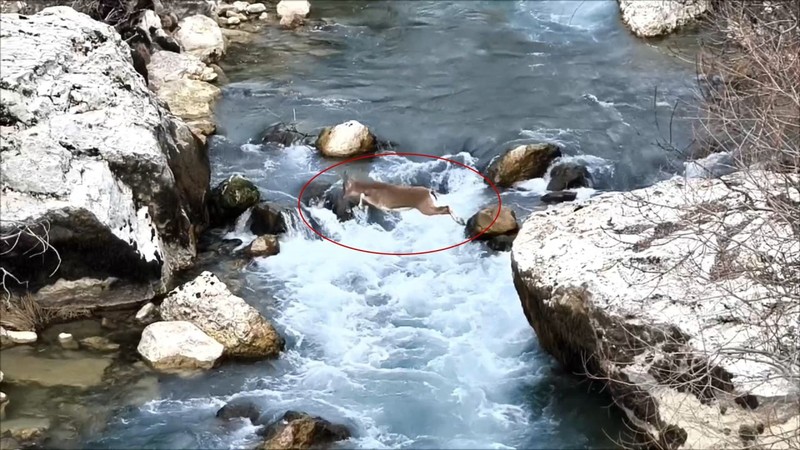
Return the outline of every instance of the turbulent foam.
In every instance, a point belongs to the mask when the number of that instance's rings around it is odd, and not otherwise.
[[[301,377],[285,377],[270,387],[283,393],[282,402],[291,402],[290,397],[307,396],[336,416],[355,422],[358,433],[351,444],[363,448],[407,446],[503,446],[509,429],[527,425],[527,411],[512,401],[505,381],[524,372],[526,361],[520,357],[531,335],[511,284],[494,282],[511,277],[508,253],[482,257],[479,246],[467,245],[439,253],[411,257],[381,256],[352,251],[327,242],[291,237],[282,242],[281,254],[257,262],[262,283],[283,285],[276,297],[282,310],[275,320],[297,344]],[[355,220],[342,223],[323,211],[315,211],[315,218],[346,243],[366,248],[389,251],[411,251],[436,248],[463,240],[462,229],[447,216],[433,218],[406,211],[394,229],[388,231]],[[458,167],[441,170],[436,161],[411,162],[386,158],[369,175],[376,179],[412,179],[418,171],[440,170],[432,175],[436,183],[448,183],[452,191],[441,195],[439,202],[451,204],[462,215],[471,214],[494,195],[476,174]],[[416,442],[416,435],[428,435]],[[392,423],[392,433],[385,427]]]

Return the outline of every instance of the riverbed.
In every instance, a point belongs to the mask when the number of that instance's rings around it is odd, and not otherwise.
[[[320,158],[312,147],[261,145],[258,135],[273,122],[293,122],[305,133],[355,118],[399,150],[447,157],[480,169],[510,144],[546,141],[560,145],[567,158],[586,162],[595,180],[594,191],[633,189],[681,172],[681,157],[657,144],[667,138],[679,149],[691,140],[683,109],[677,108],[668,131],[675,101],[691,102],[695,67],[672,52],[691,54],[695,39],[689,32],[652,43],[633,37],[622,25],[615,0],[586,2],[480,1],[317,1],[312,7],[333,25],[296,31],[267,28],[248,44],[232,45],[222,67],[230,79],[215,110],[218,132],[210,141],[213,184],[236,172],[254,181],[268,200],[292,207],[304,182],[335,162]],[[300,221],[282,238],[280,255],[257,259],[240,268],[224,265],[212,266],[245,299],[271,318],[288,343],[280,360],[226,365],[196,378],[159,377],[159,398],[118,412],[103,431],[89,437],[86,448],[240,448],[258,443],[252,425],[218,423],[214,412],[231,398],[248,397],[277,419],[286,409],[300,410],[348,425],[355,436],[341,446],[354,448],[607,448],[624,426],[608,398],[562,370],[539,348],[512,284],[509,252],[494,253],[475,243],[420,256],[387,256],[355,252],[315,237]],[[412,210],[389,218],[388,225],[371,223],[362,218],[340,224],[330,212],[312,208],[309,213],[327,235],[360,248],[392,252],[422,251],[463,241],[462,228],[447,216],[425,217]],[[435,160],[387,157],[363,166],[364,173],[385,181],[427,183],[442,192],[440,199],[465,218],[495,200],[493,191],[469,170]],[[521,219],[537,208],[547,180],[533,180],[503,193],[503,200]],[[227,235],[245,240],[254,237],[238,228]]]

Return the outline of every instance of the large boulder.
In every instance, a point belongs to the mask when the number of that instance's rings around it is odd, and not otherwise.
[[[284,341],[274,328],[256,309],[234,294],[211,272],[205,271],[194,280],[178,287],[169,293],[160,306],[160,315],[165,320],[192,322],[207,334],[225,346],[225,355],[232,357],[249,358],[277,357],[284,347]]]
[[[768,212],[770,201],[754,183],[765,186],[776,180],[767,173],[754,171],[712,180],[674,178],[637,191],[601,194],[577,207],[565,203],[532,214],[524,221],[512,251],[512,272],[524,313],[537,335],[539,344],[569,370],[604,382],[613,400],[648,444],[668,449],[772,447],[784,445],[786,436],[797,436],[800,420],[797,358],[786,357],[797,353],[798,307],[781,281],[768,278],[757,266],[771,273],[770,262],[780,260],[780,267],[797,267],[800,244],[791,238],[793,224]],[[757,437],[736,434],[742,428],[761,430]],[[774,182],[775,192],[786,192],[779,182]]]
[[[561,151],[556,145],[547,143],[516,146],[493,160],[487,169],[487,177],[498,187],[502,188],[511,187],[515,183],[534,178],[540,178],[545,175],[550,164],[557,158],[561,156]]]
[[[196,254],[196,236],[207,224],[206,200],[209,184],[209,165],[207,152],[183,121],[169,113],[153,95],[131,65],[129,49],[112,27],[95,21],[69,7],[52,7],[30,16],[2,15],[0,31],[3,45],[0,54],[0,124],[3,133],[0,183],[3,191],[0,201],[3,218],[0,229],[4,235],[19,233],[20,240],[0,242],[4,267],[25,283],[38,302],[49,304],[69,301],[71,306],[106,306],[136,303],[162,293],[176,271],[190,267]],[[59,279],[59,289],[41,290]],[[77,282],[83,289],[70,289]],[[7,279],[7,286],[18,288]],[[31,259],[31,252],[41,254]]]
[[[195,325],[187,321],[160,321],[148,325],[143,331],[137,350],[149,365],[157,370],[166,372],[213,368],[223,353],[224,346],[212,338]]]
[[[708,11],[710,6],[710,0],[618,0],[620,10],[623,22],[627,25],[634,34],[640,37],[652,37],[667,34],[681,27],[690,23]]]
[[[303,25],[305,22],[305,18],[310,14],[311,5],[308,0],[282,0],[277,4],[276,11],[280,19],[280,24],[285,27],[294,28]]]
[[[270,425],[262,433],[266,439],[258,448],[263,450],[324,448],[335,442],[349,439],[351,435],[350,431],[345,426],[332,423],[320,417],[312,416],[306,413],[294,411],[287,411],[278,421]]]
[[[209,64],[218,62],[222,58],[226,52],[226,43],[220,27],[215,20],[208,16],[199,14],[183,18],[178,24],[178,28],[175,32],[174,36],[180,43],[185,51],[197,57],[205,63]]]
[[[251,233],[258,235],[276,235],[284,233],[288,230],[284,215],[285,213],[284,209],[277,205],[266,202],[262,202],[254,206],[250,211],[250,217],[248,221]]]
[[[210,83],[196,79],[188,78],[183,78],[176,80],[168,81],[160,85],[157,91],[157,96],[167,104],[171,112],[185,121],[195,135],[203,139],[214,132],[216,128],[212,120],[212,112],[213,106],[221,93],[220,89]]]
[[[342,158],[346,158],[373,151],[377,148],[376,144],[377,140],[370,130],[364,125],[357,121],[353,120],[334,126],[324,128],[319,134],[316,142],[316,146],[322,154],[329,157]]]
[[[592,178],[590,173],[585,165],[572,162],[564,162],[555,165],[550,171],[550,180],[547,186],[547,191],[559,191],[584,187],[592,187]]]

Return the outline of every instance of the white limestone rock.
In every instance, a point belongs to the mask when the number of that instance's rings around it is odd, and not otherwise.
[[[739,173],[724,176],[726,182],[755,200],[755,208],[745,208],[740,194],[734,193],[719,179],[685,179],[681,176],[629,193],[605,193],[577,205],[564,204],[531,214],[524,222],[511,250],[514,282],[525,313],[543,348],[572,370],[585,372],[586,355],[594,356],[591,375],[608,381],[610,393],[635,426],[657,440],[675,440],[676,448],[730,448],[743,446],[737,434],[740,426],[761,423],[767,428],[757,438],[766,447],[779,440],[779,433],[798,431],[798,385],[764,355],[776,354],[777,346],[796,346],[800,311],[768,290],[759,279],[751,277],[753,264],[765,264],[764,255],[773,254],[778,245],[789,258],[774,269],[800,264],[800,242],[785,239],[793,234],[788,224],[763,211],[765,199],[753,185],[752,179],[773,183],[777,192],[786,192],[769,173],[753,171],[746,177]],[[782,361],[788,372],[800,373],[796,361]],[[681,380],[681,390],[667,380]],[[742,407],[759,403],[756,409]]]
[[[197,57],[205,63],[209,64],[218,62],[222,58],[226,52],[226,44],[221,29],[215,20],[205,15],[195,15],[182,19],[179,23],[179,27],[174,36],[181,44],[185,51]]]
[[[333,127],[328,127],[322,130],[316,141],[316,146],[323,155],[330,157],[346,158],[376,150],[377,141],[375,137],[366,126],[355,120],[351,120]]]
[[[27,286],[42,304],[70,301],[70,305],[107,306],[135,303],[160,292],[176,270],[189,267],[196,252],[193,225],[202,225],[209,170],[205,149],[185,137],[190,128],[163,108],[131,64],[130,50],[113,28],[65,6],[47,8],[24,19],[13,14],[0,17],[0,80],[3,123],[2,158],[0,162],[0,208],[3,212],[2,233],[15,232],[17,224],[29,225],[41,235],[47,231],[41,224],[49,225],[50,244],[56,249],[65,244],[83,251],[61,255],[60,268],[69,268],[71,277],[49,291],[43,289],[62,278],[60,272],[52,273],[60,262],[52,250],[32,260],[27,253],[37,242],[30,236],[20,241],[17,251],[4,255],[4,266],[14,273],[16,267],[34,268],[42,276]],[[106,260],[109,253],[116,256],[100,269],[92,262]]]
[[[160,312],[162,319],[170,321],[182,320],[192,322],[206,333],[224,345],[226,355],[243,358],[277,357],[284,347],[284,341],[271,324],[253,307],[248,304],[241,298],[232,294],[221,280],[210,272],[205,271],[194,280],[178,287],[169,293],[160,306]]]
[[[12,347],[18,345],[23,345],[35,343],[38,339],[36,332],[32,331],[22,331],[8,330],[0,326],[0,349]]]
[[[630,28],[633,33],[640,37],[652,37],[667,34],[689,23],[708,11],[710,4],[710,0],[618,0],[623,22]]]
[[[185,321],[163,321],[148,325],[143,331],[137,351],[154,369],[165,372],[213,368],[223,353],[224,347],[192,323]]]

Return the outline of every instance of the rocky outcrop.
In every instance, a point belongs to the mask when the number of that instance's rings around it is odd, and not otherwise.
[[[350,431],[345,426],[332,423],[320,417],[315,417],[302,412],[287,411],[280,420],[266,428],[262,433],[267,440],[257,448],[262,450],[293,449],[307,449],[324,447],[338,441],[349,439],[351,435]]]
[[[800,247],[789,224],[766,212],[768,202],[752,184],[772,179],[768,173],[753,172],[746,176],[735,174],[712,180],[675,178],[631,193],[606,193],[576,206],[565,204],[532,213],[523,224],[512,249],[514,283],[526,315],[542,347],[570,370],[604,380],[613,399],[640,433],[641,440],[671,449],[730,448],[777,444],[780,448],[787,445],[783,438],[796,435],[800,424],[796,360],[785,356],[797,353],[797,297],[782,299],[781,283],[767,285],[763,273],[755,270],[781,258],[780,267],[797,267]],[[775,183],[776,193],[785,190]],[[741,434],[740,429],[758,431]]]
[[[556,145],[548,143],[531,144],[514,147],[492,161],[487,169],[487,177],[498,187],[503,188],[510,187],[515,183],[534,178],[540,178],[545,175],[550,164],[557,158],[561,156],[561,151]]]
[[[137,350],[147,363],[156,370],[167,372],[213,368],[223,353],[224,347],[193,324],[187,321],[163,321],[148,325],[143,331]]]
[[[623,22],[627,25],[634,34],[640,37],[653,37],[667,34],[691,22],[709,10],[711,0],[618,0],[620,10]]]
[[[149,80],[156,93],[165,83],[187,79],[208,82],[214,81],[218,78],[216,72],[197,57],[189,53],[177,53],[169,51],[160,50],[153,53],[148,66]]]
[[[212,112],[214,104],[221,93],[220,89],[210,83],[195,79],[184,78],[164,83],[159,87],[157,94],[168,106],[171,112],[185,121],[195,135],[205,144],[205,138],[215,131],[216,127],[212,120]]]
[[[240,358],[254,358],[277,357],[284,347],[284,341],[271,324],[253,307],[248,304],[241,298],[232,294],[221,280],[207,270],[194,280],[178,287],[169,293],[160,306],[160,315],[166,321],[190,321],[225,347],[225,355]]]
[[[331,127],[327,127],[322,130],[319,135],[316,142],[316,146],[324,156],[339,158],[346,158],[370,152],[375,151],[377,147],[377,140],[370,130],[366,126],[355,120],[353,120]]]
[[[71,305],[106,306],[137,303],[165,290],[175,271],[190,267],[196,253],[195,238],[207,221],[205,199],[208,192],[209,168],[207,153],[184,122],[164,109],[132,67],[129,50],[115,30],[67,7],[53,7],[31,16],[3,15],[0,30],[4,49],[0,53],[2,97],[0,112],[3,140],[0,208],[3,212],[2,234],[22,233],[12,252],[7,241],[0,243],[5,267],[28,285],[36,300],[49,305],[68,300]],[[50,247],[43,249],[38,238],[47,236]],[[30,252],[43,252],[40,256],[30,259]]]
[[[488,247],[497,251],[506,251],[511,249],[512,243],[516,236],[519,229],[519,225],[514,211],[508,208],[502,207],[498,215],[499,205],[494,205],[482,209],[468,219],[465,226],[465,234],[469,239],[485,230],[487,230],[475,239],[477,241],[485,241]]]

